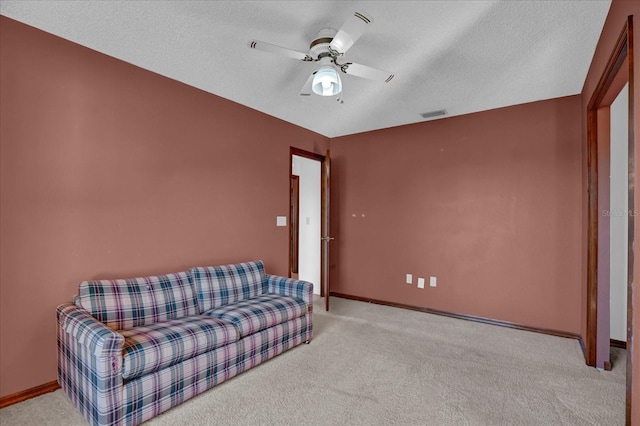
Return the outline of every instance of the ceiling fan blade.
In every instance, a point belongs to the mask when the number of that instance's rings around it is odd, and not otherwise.
[[[371,17],[362,12],[355,12],[345,23],[330,43],[331,48],[341,53],[344,53],[358,40],[365,30],[367,26],[373,22]]]
[[[298,59],[304,61],[312,61],[313,59],[307,54],[272,44],[255,40],[250,40],[248,44],[250,48],[270,53],[286,56],[291,58]]]
[[[341,70],[346,74],[368,79],[373,80],[382,81],[388,83],[396,76],[392,73],[378,69],[363,65],[355,63],[348,63],[342,66],[341,65]]]
[[[311,96],[312,92],[312,85],[311,83],[317,71],[314,71],[308,78],[303,86],[300,91],[299,96]]]

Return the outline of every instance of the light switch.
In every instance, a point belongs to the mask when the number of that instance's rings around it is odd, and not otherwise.
[[[418,288],[424,288],[425,282],[424,278],[418,278],[418,285],[417,283]]]
[[[406,283],[408,284],[412,284],[412,274],[406,274]]]
[[[286,227],[287,225],[287,217],[285,216],[277,216],[277,226],[280,227]]]
[[[433,276],[431,276],[430,279],[430,286],[432,287],[436,287],[437,285],[437,278]]]

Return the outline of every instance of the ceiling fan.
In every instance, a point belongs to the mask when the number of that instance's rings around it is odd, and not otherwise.
[[[355,12],[345,23],[339,31],[329,28],[322,29],[311,43],[309,47],[309,53],[304,53],[269,43],[253,40],[247,44],[250,48],[270,53],[277,54],[306,62],[319,62],[322,66],[311,74],[300,91],[299,96],[310,96],[312,92],[321,96],[333,96],[342,94],[342,82],[339,75],[338,70],[345,74],[388,83],[394,78],[394,74],[364,65],[350,62],[339,62],[339,58],[343,56],[347,51],[360,37],[368,25],[372,23],[372,18],[362,12]],[[342,103],[342,97],[338,96],[337,100]]]

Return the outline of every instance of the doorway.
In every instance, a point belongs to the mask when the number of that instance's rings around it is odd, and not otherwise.
[[[317,165],[320,165],[320,221],[320,234],[314,234],[318,238],[313,244],[320,248],[320,278],[313,286],[314,293],[324,297],[324,309],[328,312],[331,292],[329,265],[331,251],[330,244],[334,238],[330,236],[331,210],[331,156],[328,149],[326,155],[317,154],[292,147],[289,150],[289,167],[290,185],[289,185],[291,217],[295,217],[296,223],[289,222],[289,274],[291,278],[293,267],[297,268],[299,278],[304,279],[300,274],[300,250],[294,253],[293,247],[299,245],[299,239],[294,243],[294,235],[299,236],[302,226],[307,226],[307,216],[303,216],[294,206],[299,206],[303,191],[293,189],[294,184],[301,188],[303,184],[301,177],[295,178],[294,171],[294,158],[299,157],[316,162],[313,167],[309,167],[313,176],[312,181],[316,180]],[[309,226],[312,226],[313,217],[309,215]],[[317,275],[312,279],[318,280]]]
[[[610,278],[609,282],[610,296],[610,338],[612,347],[626,349],[627,335],[627,286],[628,256],[627,250],[628,240],[628,220],[629,216],[628,199],[628,164],[629,160],[628,145],[628,120],[627,109],[629,92],[627,82],[610,106],[610,204],[609,217],[610,239]],[[611,363],[615,363],[615,356],[611,354]]]
[[[321,238],[321,161],[297,155],[292,155],[291,160],[292,173],[291,178],[292,185],[291,198],[291,230],[290,234],[291,256],[291,277],[310,282],[314,284],[314,294],[320,295],[321,281],[321,248],[320,244]]]
[[[627,181],[628,185],[627,195],[628,205],[626,210],[628,225],[626,283],[627,292],[626,315],[627,356],[626,365],[626,424],[631,424],[632,383],[634,338],[633,324],[634,238],[635,204],[633,191],[635,180],[634,143],[634,99],[633,23],[633,16],[629,16],[617,41],[596,88],[587,106],[587,147],[588,211],[587,234],[587,289],[585,358],[587,365],[602,368],[610,367],[610,288],[611,248],[610,163],[610,130],[611,122],[610,107],[614,100],[627,83],[629,95],[627,103],[626,116],[628,120],[628,130],[626,142],[628,157]]]
[[[320,292],[320,296],[324,298],[324,309],[328,312],[331,292],[329,265],[331,255],[330,244],[334,239],[331,235],[331,216],[329,213],[331,210],[331,156],[328,149],[326,155],[322,155],[292,147],[289,150],[289,173],[290,177],[294,176],[293,169],[294,157],[300,157],[314,161],[320,165],[320,238],[315,242],[320,248],[320,279],[318,283],[314,283],[314,293]],[[306,224],[306,215],[303,220],[299,213],[295,215],[300,217],[294,227],[289,220],[290,231],[289,234],[289,276],[291,276],[291,272],[293,265],[293,253],[290,248],[294,245],[292,239],[292,234],[300,232],[300,223]],[[293,212],[293,196],[292,195],[291,208]],[[298,182],[302,185],[302,181],[298,178]],[[294,194],[294,191],[290,189],[290,194]],[[293,178],[289,180],[292,182],[297,179]],[[301,204],[298,198],[297,204]]]

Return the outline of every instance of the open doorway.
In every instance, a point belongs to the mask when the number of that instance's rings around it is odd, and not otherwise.
[[[321,161],[297,155],[291,155],[291,168],[292,172],[291,179],[292,186],[291,195],[291,229],[290,238],[291,254],[290,258],[291,270],[291,276],[314,284],[314,294],[320,295],[321,283]]]
[[[612,349],[610,360],[614,365],[620,357],[615,354],[620,351],[613,348],[626,349],[627,337],[627,274],[629,261],[627,252],[628,240],[628,221],[629,217],[628,196],[629,187],[628,182],[628,164],[629,160],[628,143],[628,100],[629,92],[627,83],[616,97],[609,108],[610,114],[610,201],[609,218],[610,240],[610,279],[609,284],[610,296],[609,300],[610,312],[610,338]]]
[[[610,174],[612,165],[610,160],[611,148],[611,105],[627,83],[629,93],[634,94],[633,30],[633,16],[629,16],[617,41],[600,79],[587,106],[588,199],[587,248],[587,287],[585,356],[587,365],[606,369],[611,367],[610,309],[611,251],[611,187]],[[627,206],[625,212],[628,230],[626,248],[627,254],[626,277],[626,331],[628,352],[626,358],[626,424],[631,424],[632,383],[634,338],[633,321],[633,293],[634,271],[632,259],[634,259],[634,230],[636,213],[633,187],[635,181],[634,140],[634,107],[633,96],[629,96],[626,103],[627,135],[623,148],[628,152],[627,189]],[[618,240],[613,243],[618,246]]]
[[[324,297],[325,310],[329,312],[331,290],[329,269],[330,259],[330,242],[335,239],[330,235],[330,186],[331,164],[330,151],[326,150],[326,156],[290,147],[290,172],[291,216],[295,221],[290,220],[290,245],[289,261],[290,267],[289,276],[293,276],[292,270],[294,263],[297,270],[297,278],[314,283],[314,293]],[[303,257],[309,257],[309,268],[303,267]],[[303,239],[308,240],[308,250],[302,247]],[[299,187],[298,191],[293,190],[294,185]],[[300,238],[308,232],[309,236]],[[294,203],[297,207],[294,213]],[[297,237],[297,241],[292,240]]]

